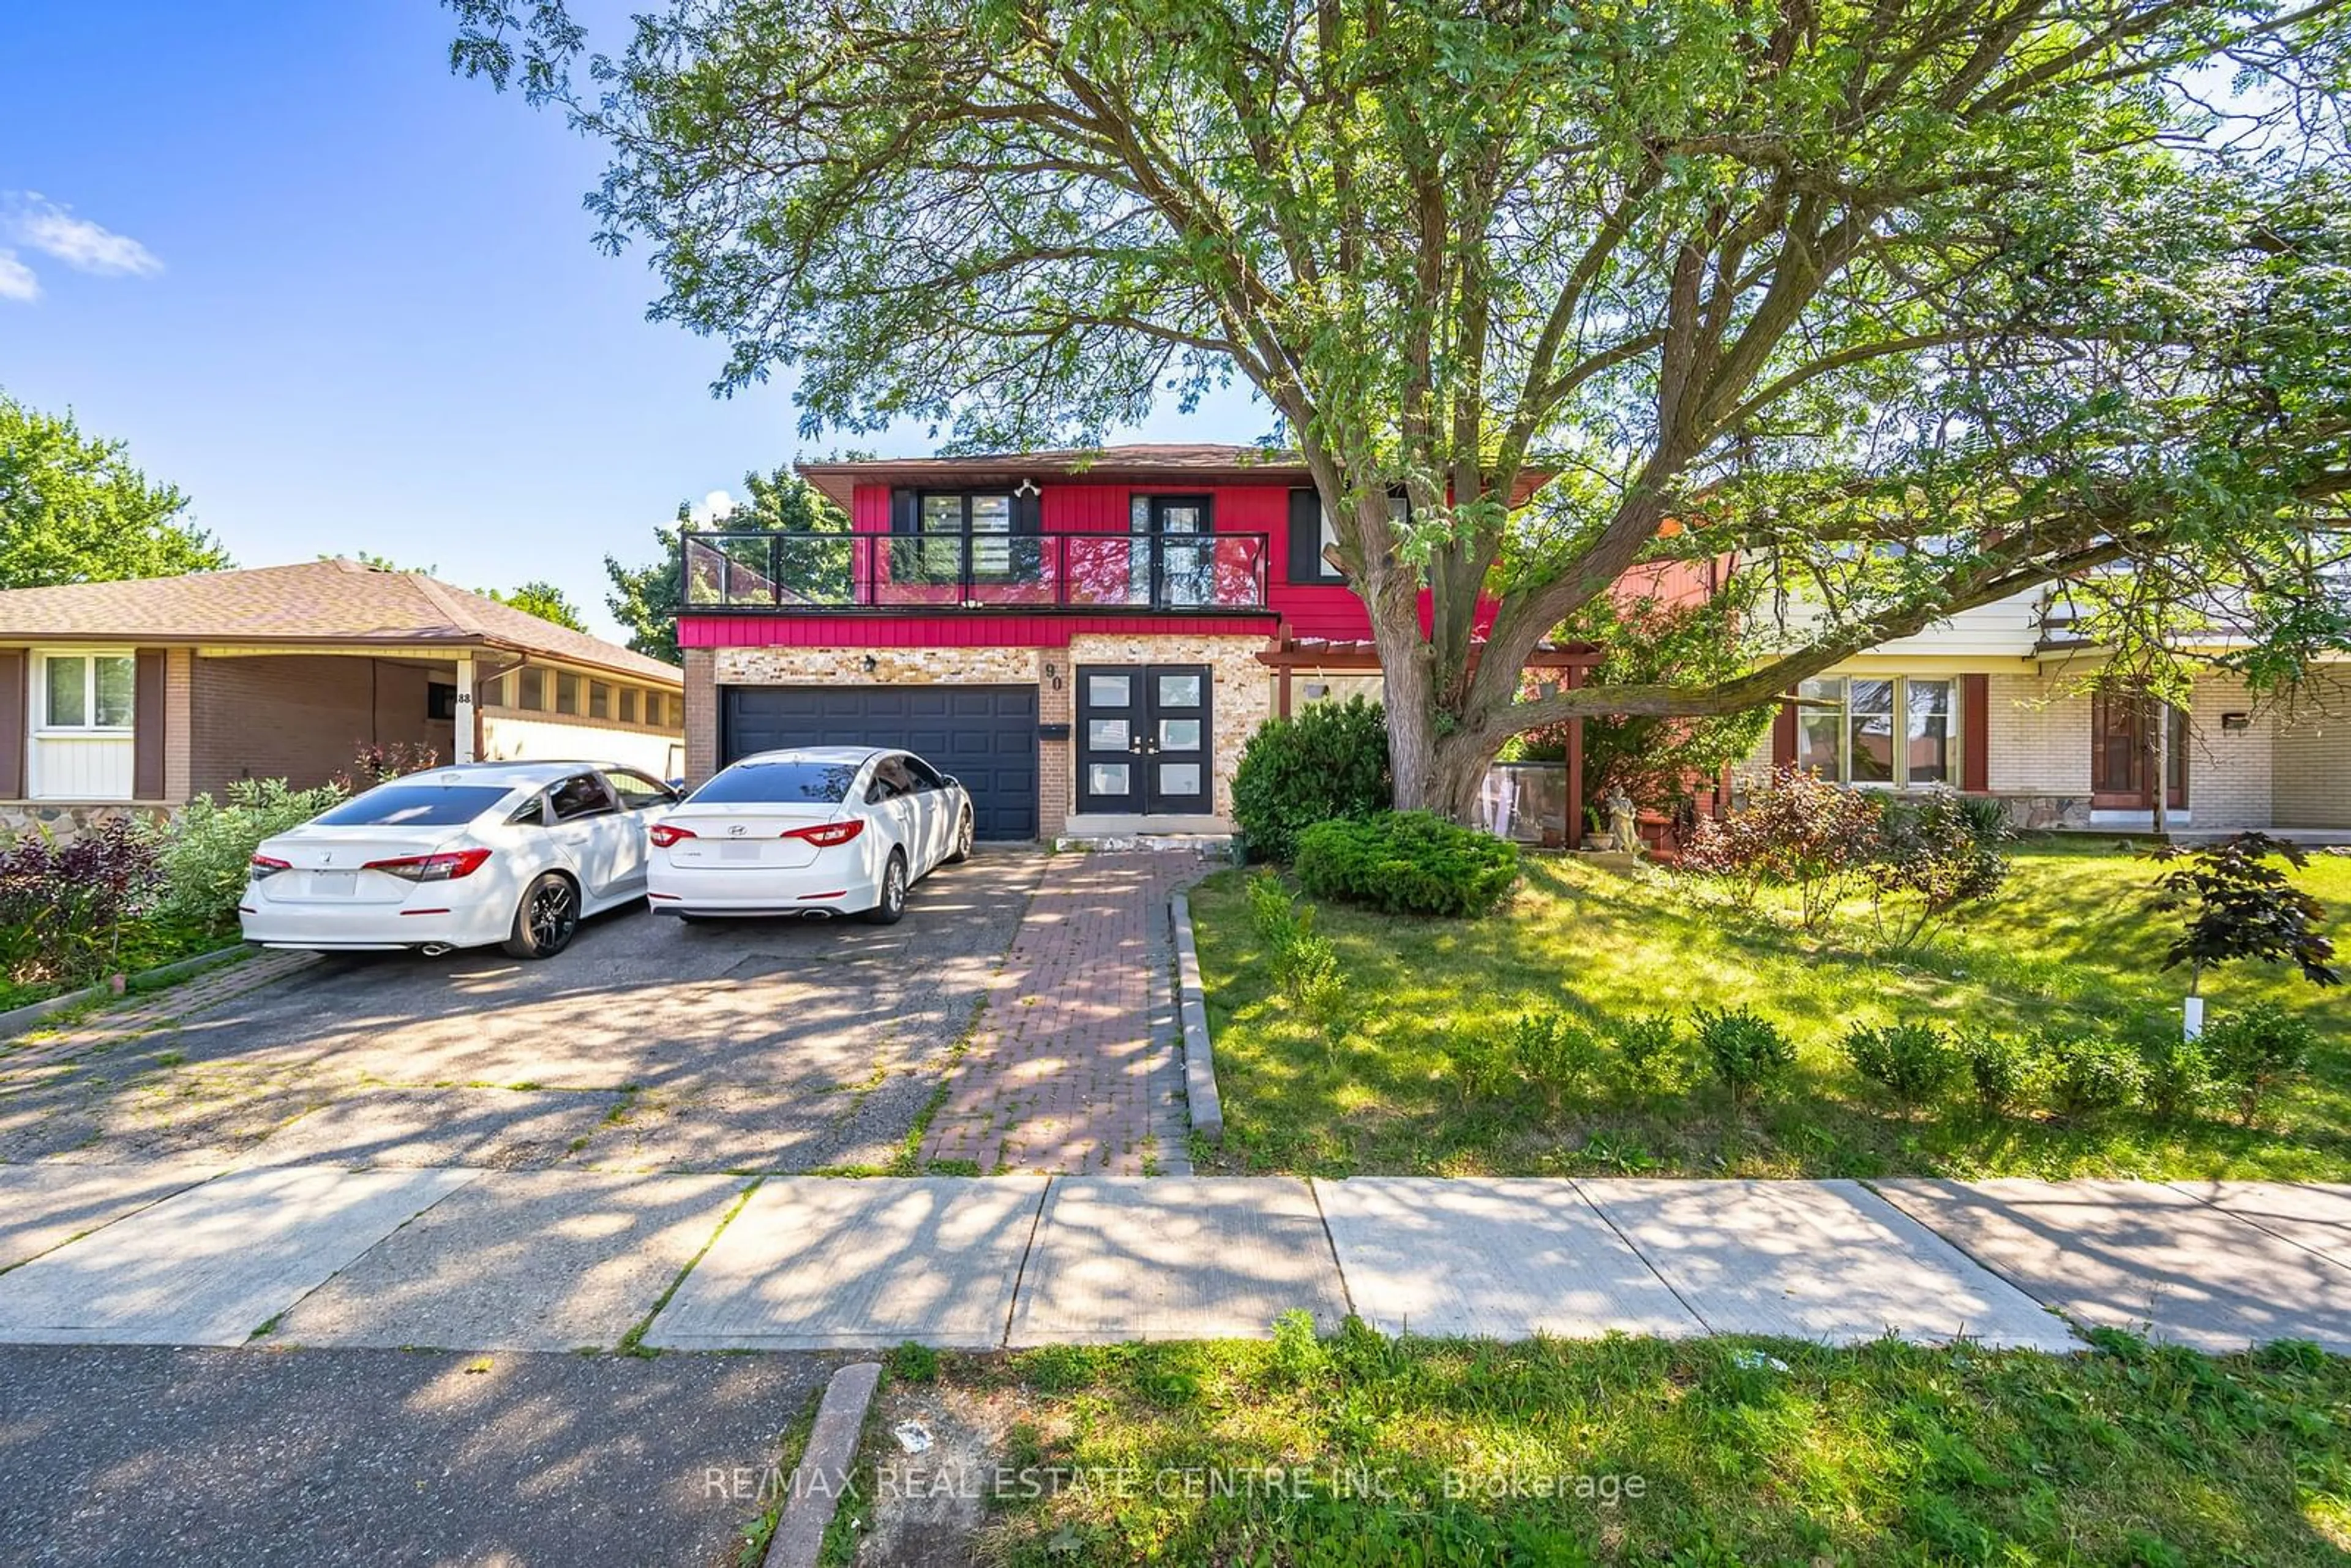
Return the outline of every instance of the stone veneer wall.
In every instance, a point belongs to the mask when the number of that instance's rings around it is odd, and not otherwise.
[[[127,804],[79,804],[37,802],[0,802],[0,848],[28,832],[45,832],[59,842],[68,842],[97,825],[116,818],[159,822],[171,819],[178,808]]]
[[[1212,685],[1214,803],[1217,815],[1230,818],[1232,773],[1244,743],[1270,713],[1270,689],[1256,655],[1266,644],[1257,634],[1214,636],[1079,634],[1067,648],[731,648],[686,650],[687,776],[697,782],[716,768],[719,689],[730,685],[831,684],[847,685],[1006,685],[1037,686],[1040,724],[1074,724],[1076,667],[1081,664],[1196,664],[1210,667]],[[1069,740],[1040,740],[1040,832],[1048,840],[1062,833],[1072,802],[1074,760]]]
[[[1213,810],[1229,822],[1232,805],[1231,782],[1243,746],[1271,713],[1271,690],[1257,654],[1268,646],[1265,639],[1255,634],[1197,637],[1088,635],[1073,635],[1068,652],[1071,666],[1096,664],[1186,664],[1208,665],[1212,682]]]

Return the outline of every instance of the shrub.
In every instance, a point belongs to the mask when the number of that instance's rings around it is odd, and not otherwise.
[[[1274,718],[1260,726],[1245,745],[1233,780],[1233,814],[1251,857],[1288,862],[1297,852],[1299,834],[1315,823],[1334,820],[1364,818],[1386,810],[1394,803],[1384,708],[1358,695],[1341,702],[1314,702],[1290,718]]]
[[[1300,835],[1296,872],[1308,892],[1365,904],[1386,913],[1464,917],[1485,914],[1499,903],[1518,876],[1520,853],[1514,844],[1422,812],[1390,812],[1361,821],[1322,821]]]
[[[1446,1048],[1447,1066],[1464,1103],[1497,1098],[1506,1094],[1517,1081],[1517,1066],[1506,1041],[1489,1031],[1466,1031],[1449,1036]]]
[[[1625,1089],[1635,1094],[1668,1095],[1680,1092],[1688,1083],[1688,1063],[1682,1051],[1680,1035],[1671,1014],[1656,1013],[1616,1021],[1612,1030],[1612,1041],[1617,1052],[1621,1080]]]
[[[1768,1092],[1784,1079],[1795,1062],[1794,1048],[1778,1027],[1748,1008],[1720,1011],[1697,1010],[1694,1028],[1699,1050],[1718,1079],[1729,1092],[1735,1107],[1742,1107],[1760,1092]]]
[[[150,910],[159,885],[154,841],[147,830],[129,820],[116,817],[61,845],[45,832],[26,833],[0,852],[0,963],[5,966],[5,979],[20,984],[83,984],[112,971],[120,953],[125,926]]]
[[[1541,1096],[1549,1111],[1556,1114],[1567,1101],[1584,1099],[1599,1079],[1605,1058],[1599,1042],[1583,1025],[1554,1012],[1523,1014],[1510,1030],[1509,1048],[1521,1078]]]
[[[2152,859],[2173,867],[2158,880],[2153,907],[2167,912],[2187,911],[2187,927],[2168,949],[2163,968],[2187,964],[2190,970],[2189,995],[2197,995],[2205,969],[2230,961],[2292,962],[2314,985],[2337,984],[2331,941],[2317,930],[2325,910],[2314,897],[2293,885],[2286,873],[2267,863],[2273,855],[2297,869],[2307,862],[2300,847],[2252,831],[2189,848],[2166,844],[2152,852]]]
[[[2199,1043],[2210,1060],[2215,1079],[2233,1094],[2241,1121],[2249,1127],[2256,1124],[2263,1100],[2303,1072],[2315,1039],[2310,1023],[2273,1003],[2262,1002],[2218,1019],[2207,1028]]]
[[[2198,1113],[2209,1100],[2213,1085],[2210,1060],[2201,1041],[2182,1040],[2174,1030],[2167,1038],[2145,1051],[2142,1069],[2144,1103],[2151,1114],[2163,1121],[2174,1121]]]
[[[1988,1030],[1963,1032],[1955,1042],[1955,1049],[1967,1066],[1978,1108],[1984,1115],[1995,1117],[2011,1113],[2030,1104],[2039,1091],[2043,1064],[2041,1054],[2030,1040]]]
[[[207,927],[231,924],[248,878],[251,857],[262,841],[298,826],[342,800],[344,791],[332,785],[299,791],[290,789],[284,779],[238,780],[227,786],[228,804],[217,804],[209,794],[198,796],[164,831],[160,862],[165,883],[163,914]]]
[[[1689,869],[1724,880],[1740,904],[1751,905],[1765,886],[1794,889],[1803,928],[1815,931],[1856,890],[1876,851],[1882,805],[1865,791],[1846,789],[1809,771],[1782,768],[1754,793],[1746,808],[1723,819],[1700,821],[1682,862]]]
[[[1314,907],[1296,904],[1277,877],[1262,875],[1251,880],[1248,891],[1252,925],[1267,949],[1275,981],[1288,999],[1332,1042],[1344,1030],[1347,990],[1335,949],[1328,940],[1312,933]]]
[[[1957,1081],[1965,1063],[1940,1030],[1928,1024],[1904,1024],[1873,1027],[1856,1024],[1850,1027],[1841,1045],[1844,1054],[1857,1073],[1886,1089],[1906,1113],[1940,1094]]]
[[[1293,899],[1278,877],[1270,873],[1254,876],[1248,884],[1247,894],[1253,929],[1266,950],[1276,956],[1311,928],[1312,912],[1310,906],[1302,915]]]
[[[2004,883],[2011,868],[1999,849],[2011,834],[2006,817],[1997,801],[1970,800],[1948,789],[1938,788],[1917,800],[1893,802],[1883,814],[1876,856],[1866,873],[1872,892],[1872,908],[1880,936],[1899,949],[1914,946],[1966,905],[1992,898]]]
[[[2137,1054],[2126,1044],[2096,1033],[2059,1034],[2043,1041],[2053,1107],[2063,1116],[2075,1118],[2129,1106],[2140,1097],[2145,1074]]]

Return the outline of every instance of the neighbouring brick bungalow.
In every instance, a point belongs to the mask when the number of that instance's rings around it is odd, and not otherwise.
[[[2071,632],[2043,590],[1978,609],[1847,661],[1802,686],[1768,738],[1738,773],[1743,786],[1778,764],[1808,767],[1850,783],[1900,791],[1941,784],[2004,800],[2020,826],[2056,830],[2143,830],[2152,825],[2157,723],[2165,722],[2168,827],[2193,834],[2264,827],[2351,837],[2351,666],[2320,670],[2287,702],[2258,700],[2237,676],[2215,671],[2197,679],[2187,703],[2158,716],[2154,705],[2086,689],[2106,653]]]
[[[684,767],[682,679],[675,668],[430,578],[335,559],[292,566],[0,591],[0,834],[38,823],[57,832],[124,810],[169,810],[238,779],[283,778],[302,788],[350,772],[361,746],[423,746],[443,760],[581,758],[619,762],[671,778]]]
[[[1267,717],[1308,701],[1381,689],[1366,611],[1322,554],[1332,537],[1309,473],[1293,455],[1230,445],[1124,445],[1094,452],[801,465],[799,471],[852,518],[850,535],[688,532],[679,638],[685,660],[687,775],[696,780],[746,753],[786,744],[906,745],[960,778],[973,795],[982,836],[1012,839],[1145,831],[1228,831],[1233,772],[1244,742]],[[1569,679],[1593,657],[1589,650],[1545,649],[1537,674]],[[1561,808],[1550,837],[1573,839],[1578,827]]]

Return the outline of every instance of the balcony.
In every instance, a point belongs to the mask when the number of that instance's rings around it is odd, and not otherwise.
[[[686,532],[681,537],[684,611],[788,614],[987,612],[1229,614],[1266,610],[1268,536],[1260,534],[967,533]]]

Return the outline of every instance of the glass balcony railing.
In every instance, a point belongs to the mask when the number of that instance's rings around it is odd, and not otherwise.
[[[1231,612],[1266,608],[1268,538],[1261,534],[1094,534],[715,532],[689,531],[681,539],[684,608],[804,614],[898,611]]]

